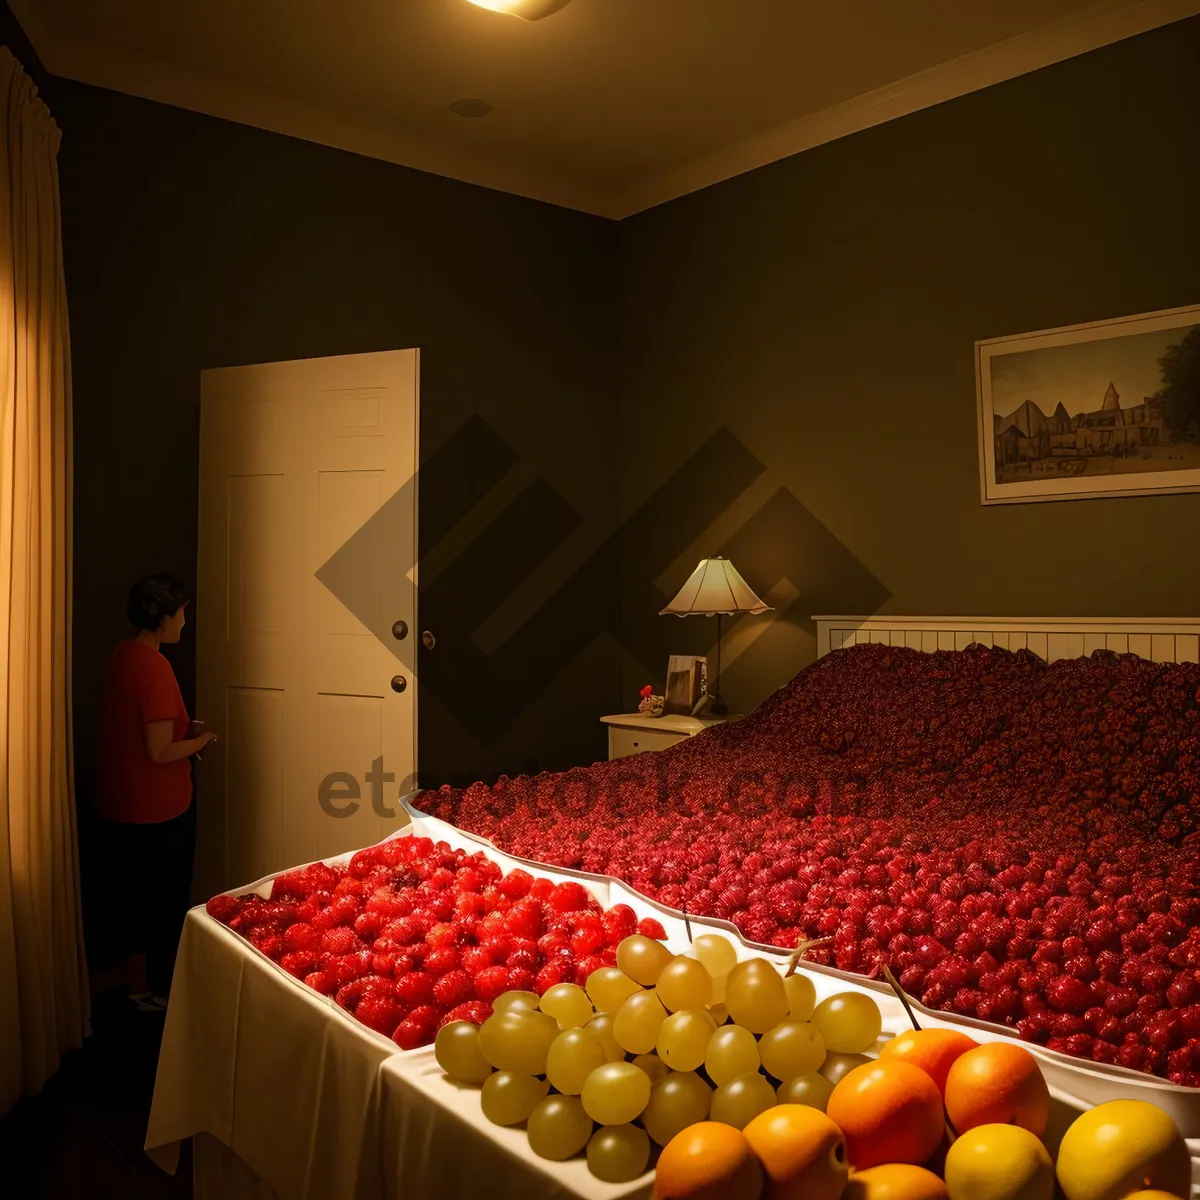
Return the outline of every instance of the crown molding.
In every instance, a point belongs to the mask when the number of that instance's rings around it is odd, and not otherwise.
[[[646,180],[634,183],[624,192],[618,220],[809,149],[1171,23],[1200,14],[1200,0],[1106,0],[1095,7],[964,55],[860,96],[790,122]]]
[[[705,156],[610,191],[561,175],[548,173],[465,148],[437,145],[358,118],[262,93],[223,80],[61,37],[43,18],[38,0],[10,0],[10,5],[49,73],[492,189],[615,220],[619,220],[795,154],[1173,22],[1200,14],[1200,0],[1105,0],[1091,8],[928,69],[852,99],[786,123]]]

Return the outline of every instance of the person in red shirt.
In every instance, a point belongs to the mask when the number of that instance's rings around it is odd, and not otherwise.
[[[119,934],[124,944],[131,1000],[141,1010],[162,1009],[166,1001],[151,992],[149,977],[150,958],[169,968],[189,902],[195,835],[191,758],[216,738],[189,719],[172,667],[160,651],[160,645],[178,643],[184,625],[187,596],[182,584],[168,575],[156,575],[140,580],[131,591],[126,612],[138,633],[116,646],[107,671],[101,711],[96,801],[102,827],[100,843],[109,875]]]

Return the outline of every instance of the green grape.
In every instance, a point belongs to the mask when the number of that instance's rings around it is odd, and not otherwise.
[[[560,1029],[580,1027],[594,1014],[594,1009],[584,989],[574,984],[562,983],[551,986],[542,996],[539,1009],[556,1020]]]
[[[721,1027],[728,1021],[730,1016],[728,1006],[722,1002],[712,1004],[707,1010],[714,1023],[717,1027]]]
[[[673,1013],[665,1019],[660,1028],[656,1044],[656,1050],[659,1057],[670,1069],[683,1072],[694,1071],[704,1063],[706,1051],[710,1040],[715,1034],[715,1026],[707,1013],[686,1010]]]
[[[725,1002],[728,979],[728,974],[712,977],[712,1006],[721,1005]]]
[[[830,1095],[835,1085],[818,1072],[797,1076],[782,1084],[777,1090],[777,1100],[779,1104],[800,1104],[816,1108],[824,1112]]]
[[[587,1163],[592,1174],[603,1181],[611,1183],[626,1183],[634,1180],[644,1173],[649,1162],[650,1142],[645,1131],[633,1125],[625,1124],[617,1126],[604,1126],[594,1133],[587,1146]]]
[[[715,934],[703,934],[695,938],[692,946],[696,956],[712,977],[727,975],[737,963],[737,954],[735,948],[725,937]]]
[[[556,1161],[568,1159],[584,1149],[593,1132],[593,1122],[584,1110],[579,1098],[574,1096],[550,1095],[541,1101],[529,1116],[527,1122],[527,1131],[530,1148],[541,1157]]]
[[[620,942],[617,949],[617,966],[624,974],[644,987],[654,987],[661,972],[674,956],[661,942],[641,935],[631,935]]]
[[[493,1014],[512,1010],[537,1011],[539,999],[535,992],[517,990],[503,993],[492,1002]]]
[[[789,1006],[789,1016],[796,1021],[810,1021],[816,1002],[815,988],[809,977],[796,973],[783,979]]]
[[[819,1073],[835,1085],[847,1074],[856,1067],[873,1060],[862,1054],[850,1054],[834,1052],[828,1052],[824,1062],[819,1069]]]
[[[557,1034],[550,1021],[538,1020],[538,1014],[511,1010],[490,1016],[479,1029],[479,1047],[485,1059],[499,1070],[511,1071],[529,1075],[545,1074],[547,1056],[551,1045]]]
[[[633,1064],[643,1071],[651,1079],[652,1085],[669,1074],[670,1070],[656,1054],[643,1054],[636,1057],[632,1060]]]
[[[625,1061],[625,1052],[616,1039],[613,1032],[614,1022],[614,1015],[606,1012],[598,1014],[586,1023],[584,1028],[592,1033],[598,1038],[605,1053],[607,1061]]]
[[[483,1083],[493,1070],[479,1048],[479,1026],[467,1021],[454,1021],[444,1026],[438,1031],[435,1042],[435,1059],[449,1077],[464,1083],[479,1085]]]
[[[718,1086],[728,1083],[742,1075],[758,1072],[761,1062],[758,1043],[753,1034],[741,1026],[728,1025],[717,1029],[710,1037],[705,1056],[705,1068],[711,1080]]]
[[[587,1115],[601,1124],[616,1125],[628,1123],[641,1115],[650,1097],[651,1081],[645,1073],[630,1062],[604,1064],[591,1072],[583,1086],[580,1098]]]
[[[788,1001],[782,977],[772,964],[761,958],[755,958],[738,963],[729,974],[725,998],[732,1020],[756,1034],[764,1034],[788,1016]]]
[[[481,1103],[484,1116],[493,1123],[504,1126],[518,1124],[526,1120],[537,1106],[548,1095],[549,1085],[546,1081],[527,1075],[506,1071],[498,1071],[488,1076],[484,1082],[481,1093]]]
[[[613,1033],[617,1042],[625,1052],[636,1054],[648,1053],[654,1050],[660,1028],[667,1014],[654,992],[638,992],[627,998],[614,1016]]]
[[[759,1049],[764,1069],[774,1078],[782,1081],[817,1071],[826,1058],[825,1044],[821,1034],[810,1024],[788,1018],[764,1034],[759,1043]]]
[[[601,967],[591,973],[586,982],[586,992],[598,1012],[615,1012],[626,998],[640,990],[641,986],[615,967]]]
[[[680,956],[673,959],[664,967],[655,986],[655,992],[663,1005],[670,1013],[685,1010],[700,1011],[712,1002],[712,979],[704,967],[696,960]]]
[[[872,998],[860,992],[845,992],[826,998],[813,1011],[811,1022],[822,1035],[829,1050],[840,1053],[861,1053],[874,1045],[881,1031],[882,1018],[878,1007]]]
[[[608,1061],[605,1051],[596,1035],[583,1028],[571,1028],[560,1033],[551,1045],[546,1062],[546,1075],[551,1085],[560,1092],[570,1095],[579,1094],[586,1079],[592,1070]]]
[[[650,1098],[641,1118],[645,1130],[656,1144],[663,1146],[685,1128],[708,1118],[713,1092],[695,1072],[672,1072],[653,1085]]]
[[[748,1073],[720,1086],[713,1094],[710,1115],[712,1121],[724,1123],[742,1130],[753,1118],[776,1104],[775,1091],[763,1076],[757,1073]]]

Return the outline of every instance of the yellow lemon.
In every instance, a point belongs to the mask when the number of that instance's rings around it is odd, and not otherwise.
[[[1013,1125],[987,1124],[973,1128],[954,1141],[946,1154],[945,1181],[951,1200],[1051,1200],[1054,1189],[1054,1169],[1047,1150],[1040,1140],[1025,1128]]]
[[[1116,1100],[1099,1105],[1077,1117],[1062,1138],[1057,1163],[1058,1182],[1067,1200],[1125,1200],[1131,1193],[1150,1189],[1182,1197],[1190,1195],[1191,1167],[1187,1146],[1170,1117],[1155,1105],[1139,1100]]]

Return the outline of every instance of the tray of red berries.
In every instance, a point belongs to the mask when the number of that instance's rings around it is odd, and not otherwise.
[[[1086,1062],[1069,1053],[1045,1045],[1025,1042],[1041,1063],[1046,1076],[1054,1086],[1084,1102],[1097,1104],[1121,1097],[1148,1100],[1169,1112],[1187,1137],[1200,1138],[1200,1090],[1114,1064]],[[653,914],[667,933],[668,945],[674,950],[698,933],[719,931],[746,955],[762,954],[783,962],[791,958],[791,948],[751,942],[730,922],[673,911],[657,901],[638,893],[622,881],[561,867],[555,869],[559,877],[578,879],[590,887],[605,887],[611,903],[625,903],[641,914]],[[804,957],[804,970],[814,982],[819,996],[849,989],[870,993],[884,1015],[884,1029],[905,1029],[906,1017],[889,983],[877,972],[865,975],[813,961],[811,950]],[[1014,1028],[933,1008],[908,995],[905,1000],[924,1026],[963,1030],[978,1041],[1025,1041]],[[469,834],[422,812],[413,805],[416,792],[400,799],[412,817],[413,828],[435,839],[450,838],[460,845],[475,845],[512,867],[545,872],[545,864],[519,859],[496,848],[478,835]]]

